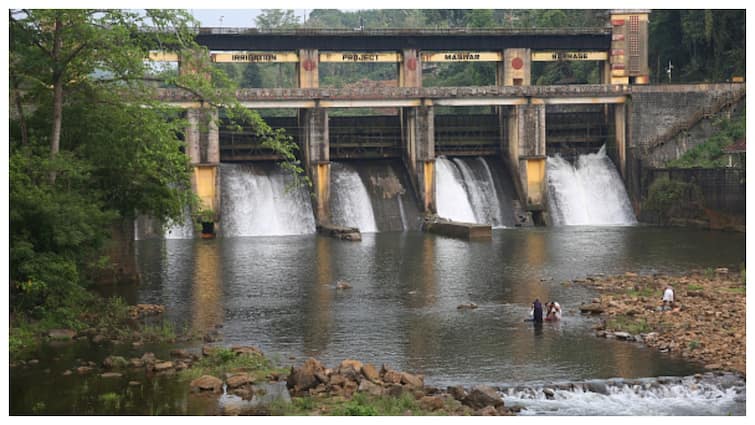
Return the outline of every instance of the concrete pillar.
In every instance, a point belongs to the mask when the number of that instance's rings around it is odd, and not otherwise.
[[[299,57],[299,61],[296,68],[297,78],[299,88],[319,88],[319,53],[317,49],[300,49],[298,53]]]
[[[496,75],[497,85],[502,86],[526,86],[531,85],[531,50],[527,48],[510,48],[503,51],[503,61],[497,64],[497,71]]]
[[[612,84],[611,75],[611,65],[609,61],[600,61],[599,64],[600,84]]]
[[[625,104],[614,104],[614,117],[615,139],[617,164],[622,178],[626,179],[626,149],[627,119],[627,108]]]
[[[186,117],[189,124],[185,134],[186,152],[189,157],[192,164],[213,164],[217,165],[220,161],[219,134],[218,121],[218,113],[216,109],[190,109],[186,111]]]
[[[526,105],[515,106],[509,117],[508,130],[509,141],[508,150],[509,163],[515,168],[514,172],[518,177],[523,196],[522,200],[528,210],[543,210],[545,198],[545,162],[546,158],[545,105],[539,104]]]
[[[402,60],[398,65],[399,83],[399,87],[422,87],[422,69],[421,58],[418,49],[402,49]]]
[[[218,113],[216,109],[190,109],[185,112],[188,123],[185,133],[185,140],[186,152],[194,169],[192,176],[192,186],[194,193],[200,198],[200,208],[205,211],[212,211],[214,216],[213,223],[217,223],[219,219],[220,205],[220,194],[218,188],[218,165],[220,161],[218,118]],[[212,235],[218,230],[214,224]]]
[[[300,139],[304,160],[304,165],[308,175],[312,182],[315,193],[313,206],[318,223],[330,223],[330,213],[329,209],[330,185],[329,138],[329,131],[327,110],[323,108],[313,108],[311,109],[300,109],[299,114]]]
[[[432,106],[421,106],[412,108],[403,108],[402,113],[403,143],[404,149],[404,159],[410,174],[412,183],[420,200],[424,213],[437,213],[435,198],[435,184],[434,111]]]

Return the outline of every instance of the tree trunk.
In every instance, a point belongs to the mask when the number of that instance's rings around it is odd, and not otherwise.
[[[28,145],[28,129],[26,123],[19,87],[18,79],[14,76],[11,76],[11,81],[14,92],[14,99],[17,112],[19,116],[19,122],[21,129],[21,139],[22,145]]]
[[[62,69],[53,69],[53,118],[50,142],[51,146],[51,156],[55,157],[59,151],[60,147],[60,141],[62,122],[63,90],[62,74]],[[62,39],[60,33],[62,29],[62,23],[59,17],[56,17],[55,24],[54,41],[52,54],[54,63],[58,61],[62,45]],[[56,172],[52,171],[50,177],[52,183],[54,183],[56,178]]]

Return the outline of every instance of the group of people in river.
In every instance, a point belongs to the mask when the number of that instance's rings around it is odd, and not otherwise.
[[[531,316],[530,320],[536,323],[541,323],[544,321],[560,321],[562,317],[562,312],[560,304],[558,302],[552,301],[545,303],[545,307],[538,299],[535,299],[532,305]],[[545,317],[544,314],[544,306],[545,308]]]

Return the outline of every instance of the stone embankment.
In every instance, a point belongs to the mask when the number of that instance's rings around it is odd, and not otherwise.
[[[724,268],[675,276],[658,275],[646,276],[629,272],[622,276],[592,277],[574,282],[596,288],[601,291],[601,296],[580,307],[582,313],[597,314],[603,319],[596,329],[597,336],[639,342],[663,352],[679,355],[689,360],[701,363],[709,370],[729,370],[746,374],[746,291],[743,277]],[[662,309],[662,293],[667,286],[671,286],[675,293],[675,303],[673,309]]]

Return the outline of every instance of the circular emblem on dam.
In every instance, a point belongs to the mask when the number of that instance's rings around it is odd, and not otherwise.
[[[413,71],[416,70],[417,65],[417,61],[416,58],[409,58],[406,65],[408,69]]]
[[[307,71],[311,71],[316,67],[315,62],[309,59],[306,59],[303,64],[303,68]]]
[[[512,59],[511,63],[513,68],[517,70],[521,69],[523,65],[523,61],[520,57],[516,57]]]

